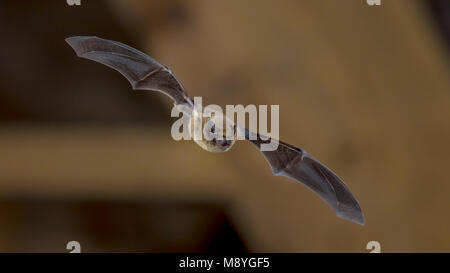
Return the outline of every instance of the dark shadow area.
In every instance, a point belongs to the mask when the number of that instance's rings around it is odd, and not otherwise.
[[[450,48],[450,1],[446,0],[425,0],[424,3],[429,7],[432,14],[433,19],[435,19],[436,25],[441,33],[446,43],[448,48]]]
[[[81,244],[82,252],[232,252],[246,252],[246,247],[221,205],[197,202],[159,201],[142,202],[130,201],[106,201],[29,199],[16,199],[12,201],[0,201],[0,219],[7,224],[2,232],[7,235],[4,242],[0,248],[1,252],[68,252],[65,245],[70,241],[77,241]]]
[[[68,7],[65,1],[18,1],[6,0],[0,2],[0,34],[2,38],[0,45],[0,86],[0,122],[36,124],[55,123],[103,123],[107,124],[122,123],[165,123],[170,119],[169,110],[160,102],[167,98],[156,92],[145,92],[133,93],[129,83],[118,73],[94,62],[78,58],[69,46],[63,40],[69,36],[84,35],[101,35],[105,38],[117,40],[145,51],[144,45],[120,24],[105,1],[83,1],[82,6]]]

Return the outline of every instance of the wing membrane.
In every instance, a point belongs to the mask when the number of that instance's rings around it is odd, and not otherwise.
[[[350,220],[359,224],[364,225],[365,221],[362,211],[358,202],[354,197],[344,182],[335,174],[323,164],[310,156],[302,149],[280,141],[278,147],[275,151],[261,151],[271,167],[274,174],[287,177],[302,183],[318,195],[336,212],[337,216]],[[247,139],[260,149],[260,144],[270,142],[270,140],[264,141],[260,139],[259,134],[256,140]]]
[[[155,60],[142,52],[119,42],[104,39],[96,37],[80,36],[66,38],[66,41],[74,50],[79,57],[95,61],[103,64],[121,73],[131,84],[133,89],[153,90],[161,92],[169,96],[174,100],[176,104],[192,104],[187,92],[169,68],[159,63]]]

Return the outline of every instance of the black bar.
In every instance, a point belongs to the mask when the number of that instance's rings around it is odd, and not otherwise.
[[[204,254],[89,254],[85,253],[77,254],[0,254],[0,262],[3,268],[12,268],[16,271],[28,267],[34,269],[40,269],[61,272],[68,270],[82,272],[92,272],[96,270],[103,273],[107,270],[126,272],[308,272],[330,270],[363,272],[376,270],[380,272],[399,270],[416,269],[420,267],[427,268],[427,272],[434,267],[446,268],[446,262],[450,259],[450,254],[369,254],[266,254],[262,253],[248,254],[226,254],[222,255]]]

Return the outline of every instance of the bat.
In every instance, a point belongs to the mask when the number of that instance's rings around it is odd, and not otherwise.
[[[93,36],[77,36],[67,38],[66,42],[73,48],[78,57],[95,61],[110,67],[119,72],[130,82],[133,89],[150,90],[162,92],[172,98],[176,105],[185,105],[193,109],[194,105],[186,90],[170,68],[159,63],[154,59],[140,51],[119,42],[104,39]],[[361,225],[365,225],[365,219],[359,204],[346,185],[339,177],[323,164],[309,155],[305,150],[275,139],[278,144],[277,150],[271,151],[261,151],[272,169],[274,175],[287,177],[302,183],[322,198],[335,212],[337,216],[354,222]],[[196,141],[201,147],[211,152],[225,152],[233,145],[233,140],[214,138],[210,140],[200,140]],[[244,129],[246,139],[260,149],[262,144],[269,143],[271,139]]]

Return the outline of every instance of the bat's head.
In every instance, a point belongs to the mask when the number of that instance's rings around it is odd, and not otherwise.
[[[202,148],[210,152],[224,152],[229,150],[233,145],[235,141],[236,131],[236,127],[233,122],[221,113],[215,112],[213,114],[203,115],[199,114],[197,111],[193,111],[193,114],[191,115],[190,128],[191,135],[194,141]]]

